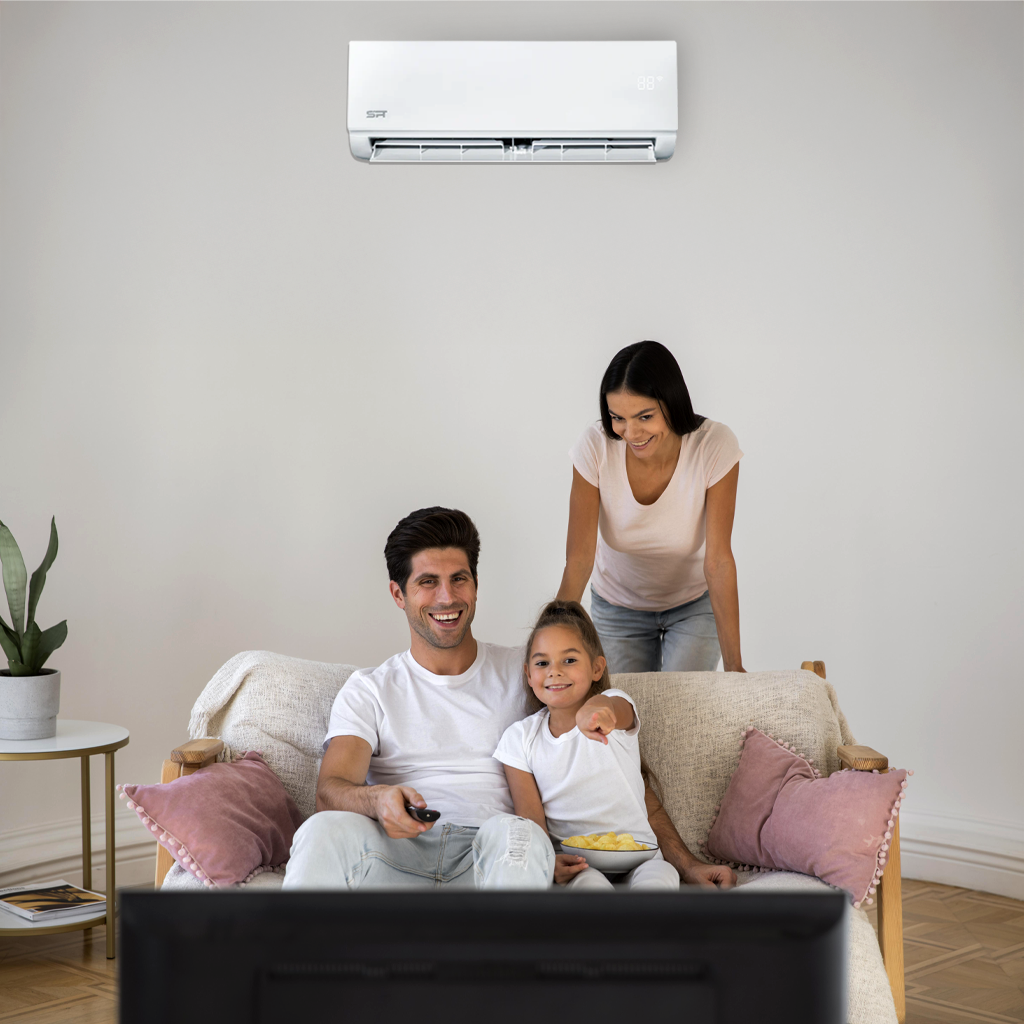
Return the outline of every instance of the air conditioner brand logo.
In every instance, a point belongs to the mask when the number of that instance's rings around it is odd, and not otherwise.
[[[366,118],[385,118],[388,110],[366,110]]]

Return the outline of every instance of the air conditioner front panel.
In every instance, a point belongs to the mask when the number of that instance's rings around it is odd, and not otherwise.
[[[373,141],[369,161],[379,163],[421,163],[510,162],[559,163],[649,163],[657,160],[654,140],[544,139],[525,144],[498,139],[425,139],[389,138]]]
[[[348,125],[355,153],[357,137],[364,141],[358,156],[368,157],[365,141],[407,137],[426,139],[461,138],[537,140],[547,138],[667,138],[677,131],[676,45],[674,41],[584,42],[382,42],[354,41],[349,44]]]

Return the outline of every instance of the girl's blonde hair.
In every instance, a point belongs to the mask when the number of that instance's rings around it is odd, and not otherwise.
[[[589,615],[579,602],[556,599],[548,603],[542,610],[526,644],[524,674],[528,705],[531,711],[538,711],[545,707],[529,686],[528,667],[536,635],[542,629],[553,626],[562,626],[574,630],[580,638],[584,649],[593,661],[604,654],[598,633]],[[601,678],[593,683],[587,699],[607,689],[609,685],[609,678],[606,666]]]

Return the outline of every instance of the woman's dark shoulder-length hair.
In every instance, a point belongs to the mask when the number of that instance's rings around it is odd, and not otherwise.
[[[605,433],[612,439],[620,438],[613,430],[606,394],[622,390],[641,396],[649,396],[657,400],[672,430],[681,436],[696,430],[706,418],[694,413],[690,395],[676,359],[664,345],[652,340],[645,340],[628,346],[619,351],[610,362],[602,380],[600,390],[600,414]]]

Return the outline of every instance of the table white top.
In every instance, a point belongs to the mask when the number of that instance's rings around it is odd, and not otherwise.
[[[58,719],[56,737],[33,740],[14,740],[0,739],[0,755],[38,755],[48,753],[69,753],[100,748],[112,748],[128,741],[129,732],[126,728],[108,723],[63,719]]]

